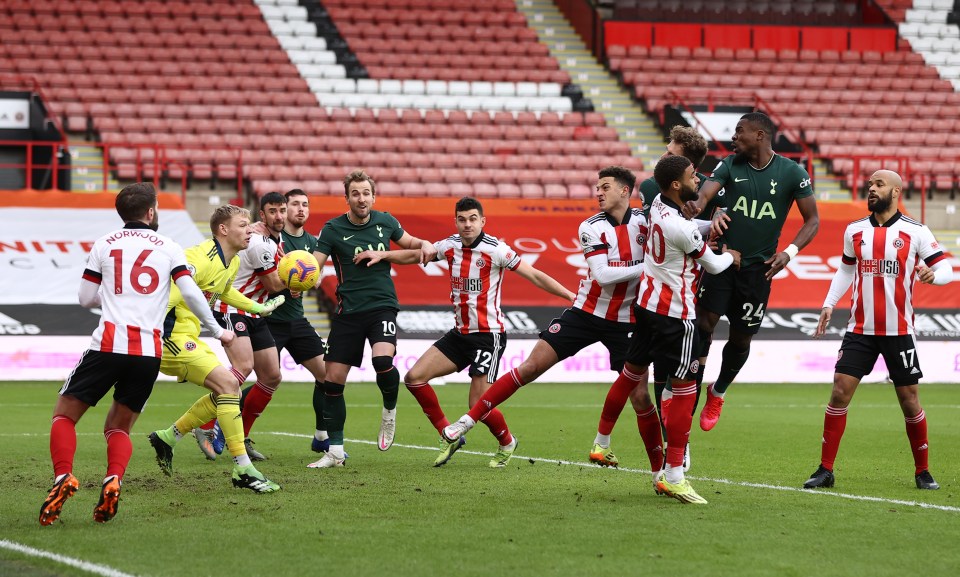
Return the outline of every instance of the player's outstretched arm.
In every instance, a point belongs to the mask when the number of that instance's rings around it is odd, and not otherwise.
[[[359,265],[367,260],[366,266],[373,266],[379,262],[383,261],[395,264],[416,264],[421,262],[421,250],[418,248],[414,249],[410,249],[386,251],[366,250],[355,255],[353,260],[354,264]]]
[[[420,249],[420,264],[426,264],[435,260],[438,252],[433,243],[414,237],[405,231],[400,239],[395,242],[404,249]]]
[[[220,339],[225,331],[216,321],[213,316],[208,302],[191,275],[184,275],[177,278],[176,283],[187,306],[198,318],[203,326],[216,338]]]
[[[535,286],[549,293],[569,301],[576,300],[576,294],[568,290],[555,279],[524,261],[521,261],[519,265],[515,270],[519,275],[529,281]]]
[[[714,253],[710,250],[706,250],[706,245],[701,255],[694,257],[707,273],[712,274],[718,274],[733,265],[739,267],[741,254],[737,251],[724,247],[722,254],[718,255]]]
[[[824,334],[830,319],[832,310],[847,291],[854,281],[855,275],[855,259],[844,255],[843,260],[833,278],[827,295],[823,304],[819,322],[814,337],[818,338]]]
[[[617,267],[609,266],[606,253],[592,255],[586,259],[591,276],[600,286],[605,286],[633,279],[638,278],[643,269],[643,263],[624,267]]]
[[[722,187],[721,183],[707,180],[699,190],[699,198],[695,201],[690,201],[684,204],[682,211],[684,217],[690,219],[695,217],[702,213],[705,208]]]
[[[247,312],[264,316],[268,316],[277,308],[285,302],[285,297],[281,295],[270,299],[261,304],[250,299],[234,288],[229,284],[227,288],[219,297],[221,301],[240,310]]]

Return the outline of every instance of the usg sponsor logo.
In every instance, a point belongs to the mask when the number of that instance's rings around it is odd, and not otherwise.
[[[41,333],[40,329],[36,325],[30,324],[24,324],[17,320],[0,312],[0,335],[37,335]]]

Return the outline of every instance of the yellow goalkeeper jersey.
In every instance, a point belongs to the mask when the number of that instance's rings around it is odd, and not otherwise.
[[[225,260],[221,247],[216,239],[211,239],[184,250],[191,275],[211,306],[219,299],[242,310],[249,310],[255,303],[231,287],[240,265],[240,258],[235,255],[228,264]],[[171,289],[164,326],[164,337],[174,333],[199,336],[201,327],[198,317],[192,313],[186,304],[178,287],[174,285]]]

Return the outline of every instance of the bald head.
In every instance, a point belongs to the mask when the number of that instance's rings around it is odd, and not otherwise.
[[[872,185],[873,181],[879,180],[885,185],[902,189],[903,184],[901,176],[897,173],[890,170],[882,169],[873,173],[869,181]]]

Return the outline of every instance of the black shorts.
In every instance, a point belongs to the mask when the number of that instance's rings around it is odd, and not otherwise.
[[[495,381],[498,375],[500,361],[507,342],[507,333],[476,333],[462,334],[456,328],[448,332],[433,345],[445,356],[457,366],[457,373],[470,366],[468,374],[472,377],[486,375],[487,382],[491,383]]]
[[[396,327],[397,311],[393,309],[381,309],[373,311],[338,315],[332,319],[330,333],[328,338],[329,344],[326,360],[330,362],[335,362],[357,367],[361,366],[365,342],[369,341],[371,345],[380,342],[388,342],[396,347],[397,339],[397,331]]]
[[[69,395],[91,406],[95,406],[113,386],[115,401],[130,408],[133,412],[140,413],[148,400],[159,372],[161,358],[101,352],[92,350],[85,351],[77,365],[67,378],[60,391],[60,395]]]
[[[882,355],[888,370],[890,378],[896,386],[908,386],[917,384],[923,375],[920,369],[915,340],[913,335],[892,336],[879,336],[858,334],[848,331],[844,336],[835,367],[836,372],[860,379],[871,372],[878,357]]]
[[[253,352],[277,346],[264,318],[252,317],[237,313],[231,313],[227,314],[215,311],[212,313],[220,326],[235,333],[237,337],[245,337],[250,338]]]
[[[570,308],[563,311],[560,317],[552,320],[547,329],[539,333],[539,338],[549,344],[554,350],[560,360],[573,356],[584,348],[600,341],[608,350],[611,370],[618,372],[622,370],[630,340],[630,334],[633,329],[633,325],[602,319],[574,308]]]
[[[651,362],[655,364],[657,374],[663,373],[671,379],[682,381],[694,380],[699,372],[698,349],[699,338],[695,320],[683,320],[658,314],[635,306],[636,327],[633,333],[627,358],[629,363],[647,368]]]
[[[741,333],[756,334],[759,330],[765,313],[771,290],[771,282],[765,278],[770,266],[761,261],[738,269],[732,266],[717,275],[704,274],[701,280],[697,295],[699,307],[716,314],[726,316],[732,328]]]
[[[318,356],[324,355],[326,351],[326,346],[323,339],[319,336],[306,318],[299,318],[292,321],[271,321],[268,317],[266,324],[272,336],[278,352],[285,348],[297,364],[301,364]]]

